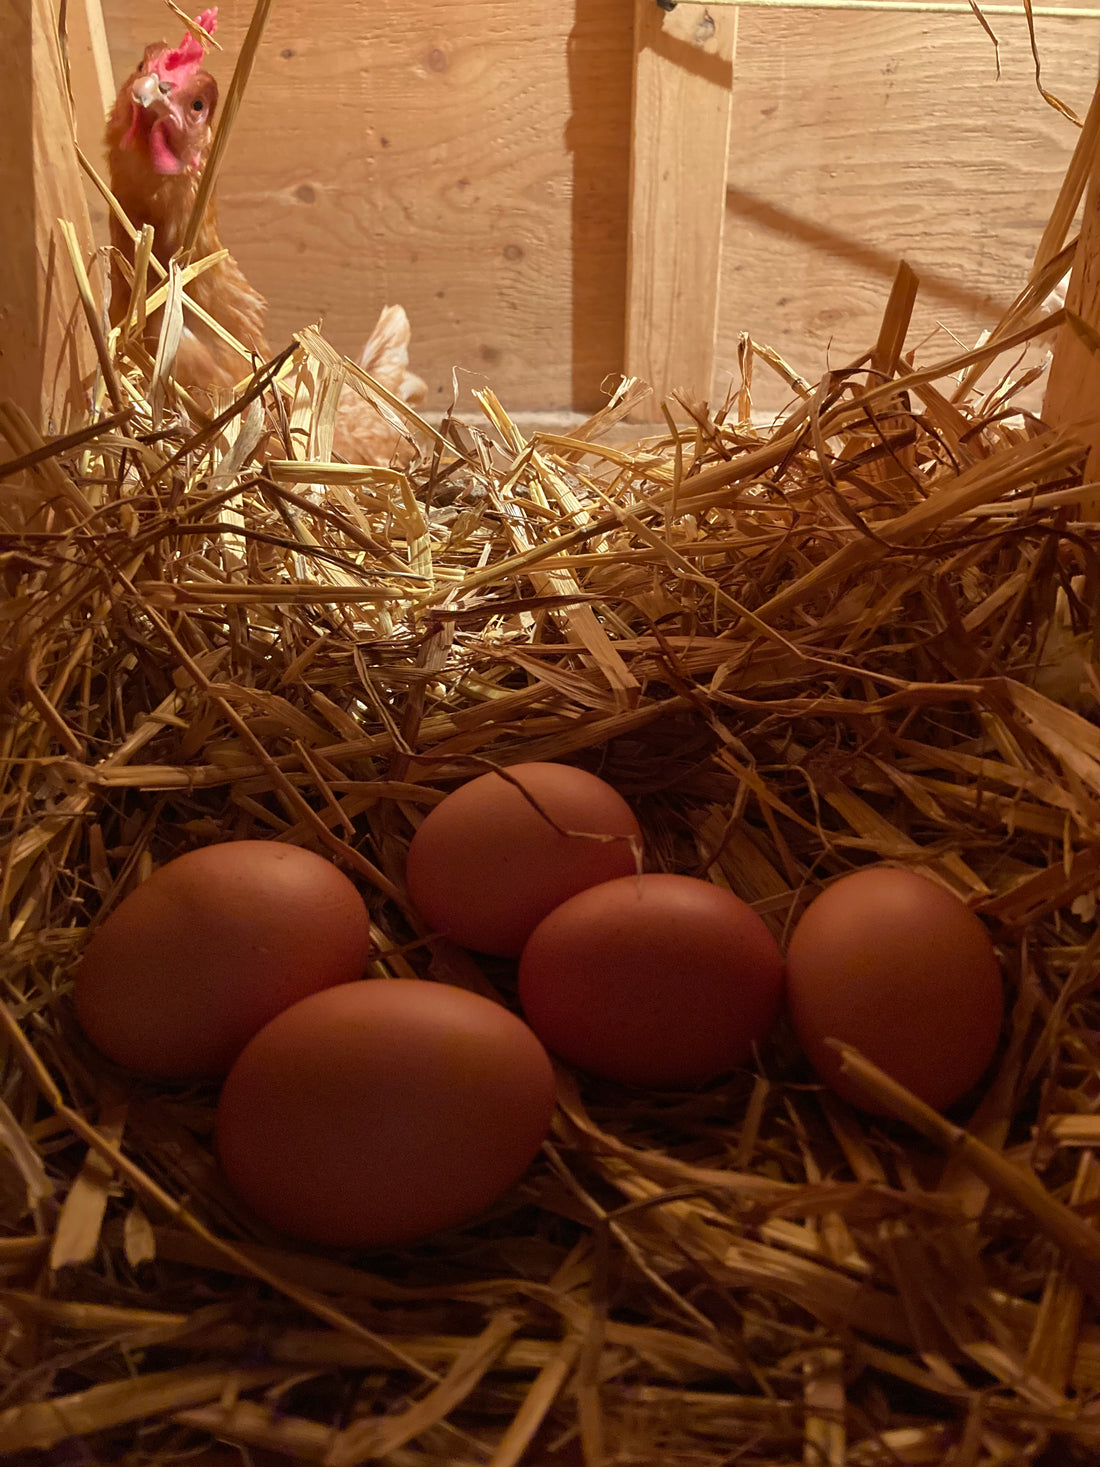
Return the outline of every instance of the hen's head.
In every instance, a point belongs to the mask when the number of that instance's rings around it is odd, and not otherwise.
[[[218,98],[217,82],[202,66],[204,51],[201,43],[188,32],[177,47],[160,41],[147,46],[143,57],[120,90],[108,124],[108,140],[123,149],[144,153],[155,173],[176,174],[198,166],[210,142],[212,121]],[[210,8],[197,17],[197,24],[210,35],[216,27],[217,11]]]

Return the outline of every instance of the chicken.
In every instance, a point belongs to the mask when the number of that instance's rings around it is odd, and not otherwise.
[[[138,230],[147,223],[154,228],[154,255],[165,267],[180,245],[196,197],[202,167],[209,153],[218,94],[216,81],[202,68],[203,47],[190,33],[176,49],[162,42],[151,44],[121,88],[107,122],[106,138],[112,191],[131,222]],[[260,359],[270,355],[264,335],[266,301],[249,284],[231,255],[196,278],[187,289],[190,297]],[[229,387],[248,373],[248,363],[193,314],[188,314],[173,372],[180,385],[204,395],[209,389]],[[212,200],[201,223],[194,250],[198,259],[222,249]],[[112,259],[111,322],[116,324],[124,314],[130,291],[120,266]],[[133,245],[121,222],[111,216],[111,238],[115,250],[133,264]],[[159,313],[147,322],[146,345],[154,352],[161,323]],[[210,10],[198,17],[201,28],[213,32],[217,11]]]
[[[107,120],[106,137],[112,191],[135,229],[149,223],[154,229],[154,256],[165,266],[180,246],[212,142],[218,91],[216,80],[203,68],[203,44],[189,33],[174,49],[164,42],[152,43],[121,88]],[[233,257],[228,255],[189,284],[188,296],[260,360],[271,356],[265,337],[266,301],[249,283]],[[194,314],[188,311],[172,376],[202,402],[248,375],[249,363]],[[410,456],[407,441],[352,389],[345,389],[338,404],[334,443],[336,451],[353,462],[381,463]],[[396,395],[411,403],[423,401],[427,385],[408,369],[409,322],[402,306],[385,306],[358,364]],[[197,260],[222,249],[213,197],[201,221],[193,253]],[[124,317],[131,290],[118,261],[112,258],[110,317],[115,325]],[[111,217],[113,250],[132,265],[134,244],[119,221]],[[161,327],[158,313],[147,322],[146,345],[154,353]],[[196,19],[199,27],[211,35],[216,27],[217,9],[208,9]]]

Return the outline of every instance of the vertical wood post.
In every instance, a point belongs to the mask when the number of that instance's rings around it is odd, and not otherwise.
[[[76,158],[53,7],[49,0],[11,0],[0,6],[0,52],[6,59],[4,83],[0,90],[0,400],[13,399],[43,431],[62,430],[83,414],[86,384],[96,368],[95,350],[86,328],[69,259],[56,221],[60,218],[71,220],[86,258],[93,244],[83,183]]]
[[[106,29],[100,0],[68,0],[67,11],[68,44],[77,142],[85,154],[102,174],[103,163],[105,120],[116,95]],[[94,238],[97,244],[106,245],[109,241],[109,210],[103,198],[89,180],[85,179],[84,186]]]
[[[1043,417],[1050,423],[1073,432],[1090,449],[1085,472],[1087,480],[1100,480],[1100,354],[1090,349],[1077,331],[1069,324],[1058,330],[1044,401]],[[1085,195],[1081,232],[1066,298],[1066,307],[1095,332],[1100,333],[1100,135],[1093,146]]]
[[[709,398],[713,388],[737,8],[709,11],[704,4],[681,3],[668,12],[652,0],[635,0],[635,58],[625,370],[651,384],[658,404],[672,389],[684,389],[690,398]]]

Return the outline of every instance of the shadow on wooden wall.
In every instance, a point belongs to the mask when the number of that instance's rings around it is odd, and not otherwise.
[[[750,221],[786,239],[796,241],[804,247],[808,255],[831,257],[857,267],[865,277],[877,277],[887,282],[893,279],[898,263],[897,252],[876,245],[856,235],[804,215],[729,184],[726,189],[727,208],[737,219]],[[1003,300],[991,292],[969,287],[964,278],[957,279],[938,271],[925,269],[920,275],[920,287],[925,296],[970,312],[985,313],[994,319],[1003,307]]]

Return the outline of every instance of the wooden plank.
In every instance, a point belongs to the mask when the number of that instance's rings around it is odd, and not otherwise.
[[[907,344],[924,364],[947,355],[991,327],[1025,282],[1077,137],[1077,129],[1037,94],[1025,21],[997,16],[993,22],[1001,42],[1001,79],[997,79],[992,46],[973,17],[745,10],[741,15],[734,86],[718,354],[719,386],[738,381],[737,348],[741,330],[777,350],[801,375],[815,382],[828,366],[840,367],[873,347],[897,262],[905,258],[921,281]],[[1082,115],[1096,81],[1096,22],[1047,18],[1036,23],[1045,83]],[[758,362],[752,389],[756,409],[779,413],[792,399],[790,388]],[[1040,362],[1046,347],[1038,343],[1026,360]],[[1039,388],[1028,403],[1040,407]]]
[[[217,185],[222,238],[270,304],[269,339],[276,348],[295,330],[318,319],[339,349],[357,354],[384,303],[403,303],[412,324],[412,365],[429,383],[429,409],[450,402],[454,372],[468,412],[471,389],[492,385],[510,411],[595,409],[607,400],[600,384],[622,368],[630,115],[632,0],[573,0],[561,6],[526,0],[302,0],[275,6]],[[115,74],[121,80],[149,41],[180,34],[169,12],[148,0],[103,0]],[[248,4],[221,7],[217,36],[225,50],[210,63],[224,90],[251,11]]]
[[[13,399],[42,431],[64,431],[84,417],[84,386],[95,369],[95,351],[84,322],[70,263],[57,227],[59,217],[73,221],[85,260],[91,252],[92,238],[84,190],[76,159],[55,18],[50,0],[31,0],[27,3],[0,6],[0,51],[6,57],[5,82],[0,91],[0,246],[3,276],[0,292],[0,400]]]
[[[105,118],[114,100],[115,90],[104,18],[99,0],[68,0],[66,15],[69,63],[77,142],[88,158],[98,161],[102,151]],[[105,245],[109,238],[107,205],[90,181],[85,178],[85,190],[94,237],[99,244]]]
[[[1100,481],[1100,353],[1086,343],[1071,324],[1058,332],[1043,407],[1043,418],[1074,433],[1090,449],[1085,471],[1086,480]],[[1094,144],[1079,241],[1066,297],[1066,307],[1100,338],[1100,139]],[[1099,493],[1089,514],[1090,519],[1100,505]]]
[[[635,0],[635,61],[625,371],[650,383],[658,403],[677,388],[693,400],[710,398],[714,370],[734,55],[738,10],[709,11],[705,5],[682,3],[669,13],[651,0]]]

